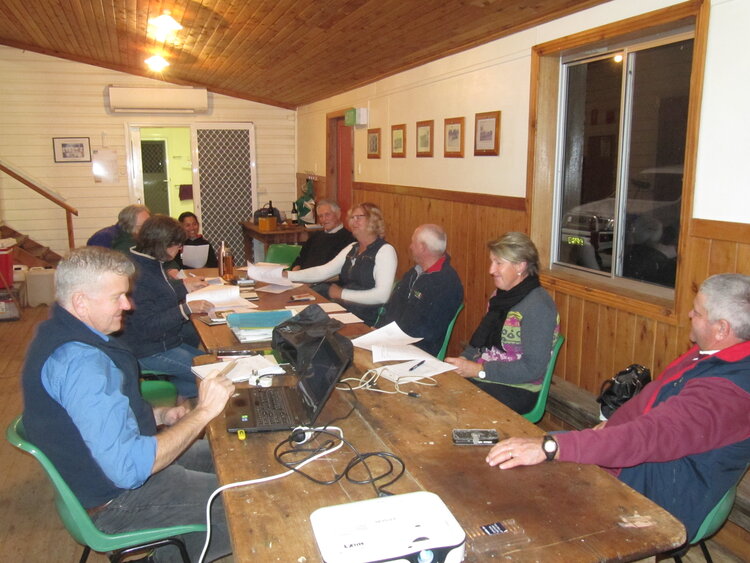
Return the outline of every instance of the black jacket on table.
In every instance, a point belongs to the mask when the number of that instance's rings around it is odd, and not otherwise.
[[[393,321],[405,332],[411,336],[424,338],[415,345],[433,355],[437,354],[442,346],[446,331],[458,308],[463,301],[464,293],[460,278],[450,263],[450,258],[447,254],[425,272],[418,265],[410,269],[397,284],[378,321],[376,326],[381,327]]]

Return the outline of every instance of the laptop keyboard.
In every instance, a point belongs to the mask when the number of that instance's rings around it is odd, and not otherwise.
[[[255,404],[256,424],[260,426],[267,426],[284,424],[293,425],[293,418],[290,412],[286,396],[280,388],[267,388],[255,393]]]

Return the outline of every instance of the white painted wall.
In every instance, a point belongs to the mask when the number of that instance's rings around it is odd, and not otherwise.
[[[325,113],[352,107],[367,107],[370,111],[369,128],[381,128],[383,133],[381,159],[366,159],[366,127],[355,129],[355,178],[359,181],[439,188],[470,192],[524,197],[526,179],[531,48],[538,44],[678,3],[674,0],[615,0],[608,3],[446,58],[299,109],[298,114],[298,166],[300,171],[322,174],[325,168]],[[750,64],[744,55],[743,42],[750,16],[750,0],[712,0],[695,199],[695,217],[746,223],[750,222],[750,199],[747,195],[747,176],[739,174],[739,166],[750,154]],[[473,157],[474,114],[494,110],[502,110],[500,153],[498,157]],[[465,159],[443,159],[443,119],[464,116],[467,122]],[[415,158],[415,123],[426,119],[435,119],[435,157]],[[390,159],[390,126],[402,123],[407,124],[407,159]]]
[[[210,113],[196,116],[178,115],[110,114],[105,106],[105,87],[110,84],[126,86],[164,86],[162,82],[7,47],[0,45],[0,158],[57,193],[79,210],[79,216],[74,218],[76,245],[82,245],[93,232],[114,222],[120,209],[130,203],[127,177],[126,125],[159,126],[186,126],[200,122],[255,122],[256,136],[259,201],[273,199],[283,209],[290,208],[295,191],[295,112],[266,105],[209,93]],[[0,172],[0,217],[9,225],[64,255],[68,247],[64,212]],[[90,137],[91,150],[108,148],[117,151],[118,177],[116,184],[95,184],[90,163],[53,163],[52,137]]]

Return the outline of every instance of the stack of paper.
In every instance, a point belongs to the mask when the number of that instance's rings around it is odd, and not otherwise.
[[[274,327],[293,316],[293,312],[289,310],[285,310],[256,311],[245,313],[232,314],[227,317],[228,325],[237,338],[241,343],[265,341],[266,340],[271,340],[272,332]]]
[[[248,307],[249,303],[240,297],[240,290],[238,286],[230,285],[210,285],[189,293],[186,297],[187,303],[198,300],[205,300],[213,304],[217,308]]]
[[[229,367],[229,369],[223,375],[234,382],[249,381],[254,384],[259,376],[274,375],[282,375],[286,373],[284,369],[276,363],[272,356],[255,355],[241,358],[233,361],[231,367],[225,362],[220,362],[191,367],[193,373],[202,379],[216,370],[220,372]]]

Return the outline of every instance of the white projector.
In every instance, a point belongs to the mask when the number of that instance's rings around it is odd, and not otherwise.
[[[433,493],[422,491],[320,508],[313,512],[310,518],[314,533],[324,563],[359,563],[390,562],[417,563],[458,563],[464,560],[465,532],[440,498]]]

